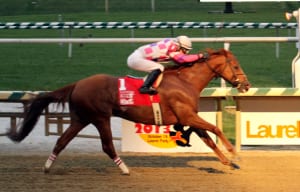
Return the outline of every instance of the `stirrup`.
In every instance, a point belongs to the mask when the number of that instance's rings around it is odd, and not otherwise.
[[[154,95],[158,93],[157,90],[151,87],[150,88],[146,87],[141,87],[139,90],[140,93],[143,94],[147,94]]]

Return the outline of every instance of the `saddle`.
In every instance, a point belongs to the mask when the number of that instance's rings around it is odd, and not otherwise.
[[[161,114],[160,105],[159,106],[160,99],[159,94],[154,95],[142,94],[139,93],[139,88],[143,85],[144,79],[131,76],[127,76],[123,77],[119,77],[118,80],[119,103],[119,105],[126,106],[152,106],[156,125],[161,125],[162,123],[162,118]],[[161,77],[159,77],[159,82],[155,82],[154,86],[158,87],[158,86],[161,81]]]

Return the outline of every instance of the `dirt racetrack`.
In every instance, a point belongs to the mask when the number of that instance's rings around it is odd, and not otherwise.
[[[0,159],[0,191],[6,192],[15,191],[36,192],[58,191],[65,192],[70,191],[91,192],[96,191],[113,192],[143,191],[152,192],[190,192],[200,191],[207,192],[258,192],[262,191],[279,192],[299,192],[300,165],[299,167],[300,151],[243,151],[238,154],[240,154],[241,160],[238,164],[241,166],[241,170],[231,170],[227,167],[222,165],[215,157],[214,154],[151,154],[129,153],[121,153],[120,155],[130,168],[131,172],[131,176],[125,176],[121,175],[119,170],[107,156],[102,153],[75,153],[69,154],[65,152],[60,155],[49,174],[43,174],[42,167],[48,156],[41,154],[39,155],[6,155],[1,154]]]

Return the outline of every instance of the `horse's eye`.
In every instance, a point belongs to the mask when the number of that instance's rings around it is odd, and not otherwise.
[[[239,66],[234,66],[234,69],[237,70],[239,69]]]

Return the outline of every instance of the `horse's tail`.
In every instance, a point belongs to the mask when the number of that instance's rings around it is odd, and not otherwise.
[[[43,94],[36,97],[27,104],[25,108],[24,117],[23,121],[20,126],[16,131],[12,128],[8,131],[7,136],[12,140],[17,142],[21,142],[33,129],[39,119],[39,118],[43,111],[51,102],[55,102],[64,106],[64,103],[68,101],[76,84],[74,83],[54,91]]]

